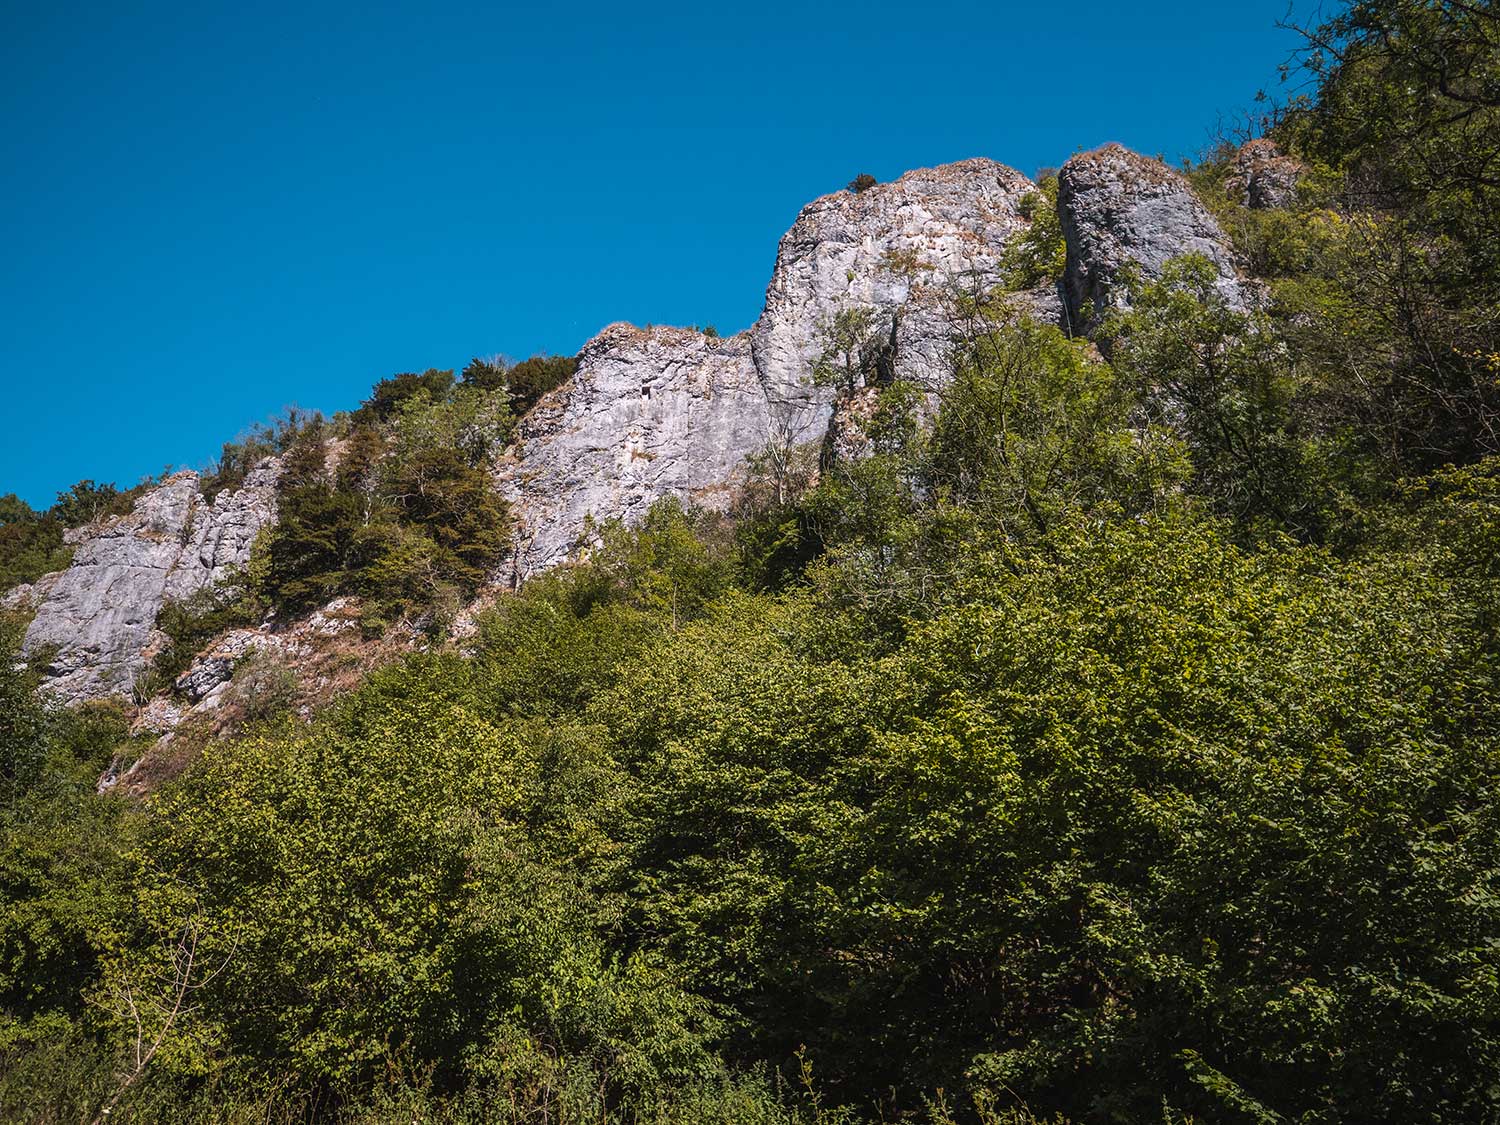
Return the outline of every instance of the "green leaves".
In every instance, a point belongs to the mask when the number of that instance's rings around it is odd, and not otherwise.
[[[1020,292],[1059,282],[1063,275],[1066,263],[1066,244],[1057,208],[1058,178],[1055,174],[1040,176],[1036,191],[1024,195],[1017,206],[1023,217],[1029,220],[1029,224],[1006,248],[1000,263],[1006,289]]]
[[[1272,539],[1248,550],[1220,523],[1179,504],[1131,514],[1088,494],[1104,479],[1087,429],[1046,421],[1056,396],[1100,411],[1116,392],[1094,360],[1046,333],[1024,339],[1026,379],[1060,381],[1037,402],[977,369],[967,421],[912,463],[951,468],[947,499],[913,513],[907,541],[869,524],[856,541],[905,582],[939,528],[957,561],[940,591],[892,629],[878,602],[833,601],[827,584],[766,596],[737,591],[718,524],[668,504],[634,530],[609,526],[591,560],[530,584],[483,620],[473,656],[426,655],[383,670],[310,726],[288,720],[209,748],[202,763],[140,812],[125,871],[113,805],[74,791],[54,807],[34,801],[9,829],[3,879],[19,910],[3,938],[18,1028],[79,1026],[80,996],[127,996],[188,931],[215,972],[152,1065],[164,1084],[227,1079],[364,1090],[403,1059],[434,1094],[553,1089],[575,1081],[624,1106],[699,1096],[730,1073],[805,1055],[845,1101],[910,1109],[939,1087],[993,1107],[1016,1100],[1085,1119],[1250,1118],[1312,1121],[1466,1119],[1484,1114],[1500,1049],[1500,685],[1491,543],[1500,521],[1488,463],[1413,483],[1342,555]],[[1037,488],[1056,518],[1011,536],[988,523],[1011,471],[1002,463],[966,467],[954,451],[963,437],[1072,458],[1074,491]],[[70,747],[46,761],[98,760],[118,728],[78,726],[51,744],[52,713],[36,709],[16,745]],[[819,583],[850,566],[841,558],[814,568]]]
[[[1496,1050],[1492,897],[1497,837],[1473,818],[1500,786],[1494,722],[1474,709],[1473,692],[1492,702],[1491,652],[1473,603],[1455,602],[1421,555],[1378,556],[1347,567],[1314,550],[1242,553],[1208,524],[1150,521],[1061,530],[1043,547],[972,564],[974,577],[882,659],[850,666],[808,660],[809,618],[778,619],[770,634],[750,630],[731,607],[675,636],[595,711],[644,782],[624,832],[630,847],[617,875],[642,932],[683,965],[695,987],[737,1013],[751,1054],[803,1041],[828,1070],[862,1090],[994,1081],[1040,1105],[1138,1120],[1170,1104],[1203,1115],[1255,1111],[1304,1120],[1465,1113],[1484,1103],[1487,1078],[1466,1061]]]
[[[510,531],[506,504],[496,492],[488,472],[490,459],[508,433],[511,419],[504,397],[467,386],[436,402],[420,387],[391,405],[384,429],[372,423],[356,425],[332,455],[321,430],[303,435],[289,453],[278,487],[278,520],[268,535],[261,592],[279,611],[304,612],[342,593],[366,597],[366,619],[374,623],[392,617],[424,618],[434,634],[445,630],[462,596],[470,595],[489,579],[500,558]]]
[[[1176,433],[1185,446],[1191,467],[1190,488],[1215,510],[1228,516],[1250,537],[1278,532],[1311,539],[1321,531],[1323,497],[1317,475],[1332,466],[1314,464],[1306,431],[1310,423],[1298,400],[1300,374],[1270,321],[1260,315],[1233,311],[1214,287],[1215,273],[1206,259],[1191,257],[1169,263],[1158,281],[1134,286],[1131,309],[1113,314],[1104,327],[1115,367],[1141,404],[1143,418],[1153,430]]]

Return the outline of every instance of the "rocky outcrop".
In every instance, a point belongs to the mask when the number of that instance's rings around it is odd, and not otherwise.
[[[176,682],[174,694],[160,694],[140,707],[130,732],[136,737],[158,736],[140,756],[117,757],[99,780],[99,792],[113,791],[133,798],[145,795],[185,769],[209,740],[240,728],[246,720],[265,719],[288,711],[306,717],[325,702],[350,692],[370,671],[403,657],[422,642],[417,630],[402,622],[373,637],[366,636],[360,622],[367,608],[355,597],[340,597],[300,620],[263,622],[259,627],[229,630],[200,652]]]
[[[1028,225],[1019,201],[1036,187],[1024,175],[990,160],[977,159],[909,173],[893,183],[831,194],[806,205],[782,241],[762,314],[749,332],[723,340],[679,329],[610,326],[584,347],[575,379],[533,408],[499,475],[520,524],[511,581],[558,563],[576,549],[587,518],[632,520],[669,494],[710,507],[727,504],[734,479],[748,457],[767,449],[823,441],[834,406],[834,388],[814,385],[811,369],[825,346],[825,328],[842,309],[865,309],[869,314],[869,334],[887,344],[892,375],[932,384],[947,373],[951,299],[957,292],[983,292],[998,282],[1000,257],[1009,241]],[[1029,298],[1040,316],[1056,321],[1062,307],[1056,294],[1047,289]]]
[[[21,584],[0,595],[0,611],[30,615],[44,602],[66,571],[57,571],[42,576],[32,583]]]
[[[198,706],[184,713],[181,717],[215,708],[222,693],[243,661],[258,654],[271,656],[291,664],[313,656],[327,639],[360,634],[360,606],[356,598],[338,597],[305,617],[283,624],[267,622],[256,628],[235,628],[222,635],[194,658],[187,669],[172,684],[177,695]],[[411,637],[411,632],[397,628],[396,633]],[[154,728],[167,731],[173,727]]]
[[[842,309],[869,309],[872,335],[891,338],[895,376],[928,382],[946,373],[951,320],[944,315],[955,292],[983,293],[999,281],[999,258],[1008,242],[1028,225],[1019,201],[1037,188],[1026,176],[988,159],[973,159],[908,173],[892,183],[827,195],[807,205],[782,240],[762,314],[750,332],[755,365],[778,426],[788,435],[819,437],[827,427],[834,391],[813,385],[810,372],[824,346],[825,328]],[[1036,298],[1043,316],[1055,316],[1055,304],[1045,292]]]
[[[640,329],[620,323],[607,328],[584,347],[574,379],[545,398],[523,419],[520,436],[500,471],[501,487],[513,504],[518,529],[513,561],[515,581],[562,561],[578,546],[587,519],[638,518],[658,499],[672,494],[712,508],[726,503],[733,477],[746,458],[766,445],[770,426],[767,404],[744,334],[724,339],[678,328]]]
[[[237,491],[221,494],[210,504],[200,495],[197,473],[180,472],[144,494],[130,513],[80,531],[73,559],[41,600],[24,640],[25,654],[44,660],[47,688],[68,702],[128,694],[156,639],[155,622],[165,601],[190,596],[246,563],[257,531],[274,518],[277,462],[269,460],[256,467]]]
[[[727,508],[750,459],[762,451],[819,445],[834,456],[861,456],[861,420],[875,408],[878,393],[866,380],[901,378],[937,390],[949,373],[954,296],[988,291],[999,281],[1005,249],[1030,223],[1022,200],[1036,188],[1024,175],[990,160],[976,159],[908,173],[895,182],[828,195],[805,206],[781,242],[762,313],[751,329],[728,339],[683,329],[610,326],[583,347],[576,376],[531,409],[495,470],[516,521],[515,550],[496,582],[511,584],[567,559],[607,519],[637,520],[659,499],[672,495],[709,508]],[[255,535],[274,515],[276,462],[259,465],[240,490],[206,502],[192,473],[173,476],[141,498],[132,512],[79,534],[72,566],[18,597],[36,610],[25,650],[48,663],[50,688],[69,701],[126,694],[160,638],[154,624],[165,601],[198,592],[246,561]],[[1156,162],[1110,145],[1069,161],[1060,175],[1060,215],[1068,247],[1064,285],[1021,296],[1035,316],[1085,331],[1123,298],[1119,279],[1129,266],[1152,278],[1169,258],[1203,253],[1217,270],[1219,289],[1234,306],[1246,307],[1254,292],[1239,277],[1224,234],[1182,178]],[[166,708],[150,721],[166,726],[214,706],[251,641],[247,632],[204,652],[176,685],[189,710]],[[876,363],[840,388],[818,385],[811,376],[836,316],[859,309]],[[1280,156],[1246,152],[1246,197],[1276,198]]]
[[[1059,212],[1068,248],[1063,290],[1073,330],[1090,331],[1109,309],[1126,303],[1121,280],[1127,267],[1134,267],[1146,281],[1157,278],[1168,260],[1188,254],[1200,254],[1210,262],[1218,274],[1216,287],[1232,308],[1247,309],[1253,302],[1253,289],[1240,276],[1226,235],[1183,177],[1160,163],[1113,144],[1069,159],[1059,174]]]
[[[1290,206],[1296,201],[1298,187],[1307,169],[1301,162],[1282,153],[1274,141],[1265,137],[1244,143],[1237,152],[1233,170],[1226,184],[1230,197],[1245,206],[1254,209],[1278,209]]]

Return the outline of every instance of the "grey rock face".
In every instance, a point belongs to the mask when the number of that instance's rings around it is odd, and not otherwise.
[[[709,507],[728,502],[736,471],[767,446],[820,442],[828,429],[835,398],[833,388],[814,386],[811,369],[824,348],[824,328],[841,309],[868,309],[873,334],[889,339],[895,375],[931,384],[945,376],[950,326],[946,312],[955,293],[985,290],[999,281],[999,259],[1007,243],[1027,226],[1018,202],[1035,187],[1025,176],[990,160],[976,159],[915,172],[857,194],[839,191],[808,204],[782,240],[762,315],[748,333],[720,340],[681,330],[612,325],[584,347],[577,376],[530,412],[499,476],[520,522],[512,581],[564,560],[576,547],[587,517],[636,519],[663,496],[675,495]],[[1039,315],[1056,321],[1061,305],[1049,291],[1033,298]]]
[[[1245,143],[1237,153],[1234,170],[1227,184],[1232,198],[1253,209],[1277,209],[1287,207],[1295,202],[1298,186],[1307,169],[1299,160],[1283,155],[1274,141],[1262,137]]]
[[[827,428],[833,390],[813,386],[808,374],[823,348],[823,328],[841,309],[870,309],[877,335],[893,332],[896,376],[930,381],[946,370],[949,325],[943,314],[954,292],[980,292],[998,283],[999,258],[1007,243],[1029,224],[1019,211],[1019,201],[1036,186],[1015,170],[987,159],[973,159],[914,172],[858,193],[838,192],[808,203],[782,240],[762,315],[750,332],[754,361],[777,423],[793,436],[818,436]]]
[[[1246,309],[1254,302],[1251,288],[1240,278],[1226,235],[1183,178],[1158,161],[1148,159],[1114,144],[1069,159],[1059,175],[1059,210],[1068,250],[1064,287],[1068,311],[1075,330],[1088,331],[1112,307],[1124,305],[1125,296],[1119,283],[1123,269],[1133,264],[1147,280],[1159,277],[1166,261],[1191,253],[1201,254],[1211,262],[1218,274],[1217,288],[1233,308]]]
[[[769,418],[766,399],[752,363],[745,335],[721,339],[675,328],[638,329],[623,323],[608,327],[585,346],[573,381],[544,398],[523,420],[520,437],[501,470],[501,487],[513,503],[519,526],[513,566],[518,580],[562,561],[577,547],[587,518],[636,520],[660,497],[676,495],[709,507],[726,502],[732,478],[746,457],[767,445]]]
[[[255,468],[238,491],[221,494],[209,505],[199,493],[197,473],[178,473],[142,496],[131,512],[87,530],[77,544],[71,566],[59,576],[41,602],[25,637],[24,652],[48,657],[46,687],[68,702],[128,694],[137,674],[148,664],[148,652],[156,640],[155,621],[165,601],[189,596],[227,575],[232,567],[245,565],[257,531],[274,518],[277,463],[270,459]]]
[[[886,342],[886,373],[936,390],[948,374],[952,299],[995,286],[1006,245],[1027,227],[1019,201],[1035,187],[1024,175],[982,158],[919,171],[857,194],[838,192],[809,203],[783,238],[761,316],[748,332],[722,339],[680,329],[609,326],[584,347],[575,378],[546,397],[527,415],[495,473],[519,527],[512,559],[498,579],[518,581],[567,559],[587,537],[590,519],[636,521],[657,500],[671,495],[712,508],[729,505],[748,459],[770,447],[827,442],[836,455],[860,456],[859,418],[874,407],[875,391],[863,385],[836,391],[814,385],[811,369],[825,346],[825,328],[842,310],[865,309],[872,334]],[[205,503],[192,473],[178,474],[144,496],[131,513],[79,534],[72,567],[24,596],[39,607],[25,642],[28,654],[48,653],[51,690],[72,701],[128,692],[159,638],[154,625],[165,600],[190,596],[246,562],[256,533],[274,518],[276,462],[260,465],[240,490]],[[1061,174],[1061,214],[1069,252],[1063,297],[1050,290],[1024,297],[1043,319],[1086,327],[1120,298],[1118,275],[1131,262],[1153,277],[1168,259],[1196,250],[1214,262],[1225,297],[1243,308],[1250,292],[1237,275],[1224,235],[1183,180],[1160,164],[1112,146],[1071,160]],[[217,696],[234,666],[234,651],[207,651],[178,686],[202,708]]]
[[[66,571],[56,571],[41,576],[33,583],[17,585],[0,596],[0,610],[24,613],[34,611],[46,598]]]

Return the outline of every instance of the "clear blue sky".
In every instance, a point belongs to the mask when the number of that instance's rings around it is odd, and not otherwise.
[[[608,321],[715,324],[727,334],[757,315],[780,236],[804,202],[868,171],[884,181],[910,168],[984,154],[1030,172],[1110,139],[1170,159],[1200,151],[1219,115],[1249,107],[1258,88],[1272,88],[1291,38],[1273,27],[1286,2],[879,3],[457,5],[437,3],[0,3],[5,31],[0,52],[0,377],[5,385],[0,485],[41,507],[80,477],[128,484],[168,463],[199,467],[240,430],[291,403],[330,411],[355,406],[375,379],[403,370],[461,366],[472,355],[572,352]]]

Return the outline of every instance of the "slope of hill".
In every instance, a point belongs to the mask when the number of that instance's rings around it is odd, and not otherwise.
[[[1492,1122],[1500,1057],[1500,96],[1500,18],[1486,5],[1369,0],[1313,29],[1308,89],[1247,145],[1224,145],[1181,173],[1109,145],[1034,181],[975,159],[813,201],[783,240],[762,316],[746,334],[612,324],[575,356],[399,374],[334,419],[297,416],[230,446],[211,473],[169,475],[126,493],[84,481],[44,514],[0,498],[0,572],[11,585],[0,643],[0,1119],[266,1121],[1032,1125],[1043,1122]]]

